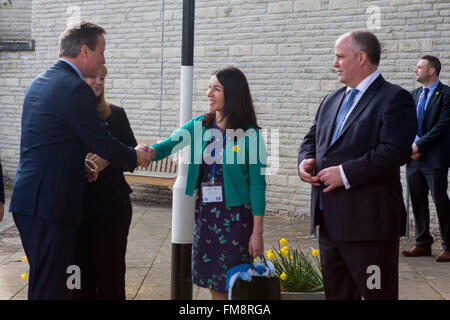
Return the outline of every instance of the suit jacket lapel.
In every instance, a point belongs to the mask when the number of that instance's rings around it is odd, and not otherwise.
[[[326,145],[329,146],[332,138],[334,129],[334,125],[336,121],[337,116],[340,110],[340,108],[346,95],[346,88],[342,88],[345,89],[339,94],[337,96],[334,102],[334,104],[332,108],[330,108],[330,115],[325,118],[330,118],[331,115],[331,121],[330,125],[327,125],[325,134],[326,140]]]
[[[421,93],[422,93],[423,87],[420,87],[419,89],[414,92],[416,93],[413,93],[413,98],[415,103],[416,109],[417,107],[419,98]]]
[[[368,88],[355,106],[345,122],[343,127],[338,137],[333,145],[342,137],[349,128],[353,122],[357,119],[360,114],[367,106],[371,100],[376,94],[381,85],[386,81],[384,79],[380,74]],[[329,141],[331,141],[331,137],[330,139]]]

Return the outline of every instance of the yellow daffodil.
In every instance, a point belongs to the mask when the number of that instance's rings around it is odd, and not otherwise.
[[[267,257],[271,262],[275,257],[275,256],[272,252],[268,252],[270,253],[267,253]]]
[[[314,289],[320,291],[323,287],[322,269],[319,261],[320,257],[319,250],[317,250],[312,247],[310,249],[311,255],[305,253],[299,248],[287,246],[287,242],[285,238],[281,238],[278,242],[277,247],[270,250],[265,251],[266,255],[271,261],[276,269],[276,274],[280,279],[281,291],[286,292],[302,291],[306,289],[310,290]]]
[[[22,262],[28,262],[27,256],[24,256],[22,260],[24,261]]]
[[[289,254],[289,248],[285,246],[286,247],[281,248],[280,253],[284,256],[288,256]]]
[[[24,281],[25,280],[27,279],[28,273],[25,273],[21,275],[21,277]]]
[[[233,147],[233,151],[237,153],[240,149],[238,145],[236,145]]]

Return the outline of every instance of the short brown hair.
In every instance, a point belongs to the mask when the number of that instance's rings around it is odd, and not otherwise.
[[[80,52],[82,46],[87,45],[91,50],[95,50],[98,42],[98,36],[106,33],[106,31],[101,27],[95,24],[89,22],[81,21],[82,22],[77,22],[71,25],[64,31],[60,37],[60,45],[59,56],[61,57],[66,56],[64,57],[76,58]]]
[[[428,62],[429,67],[434,68],[435,68],[436,72],[436,75],[439,76],[441,69],[441,65],[440,61],[437,57],[429,55],[426,55],[421,57],[422,60],[427,60]]]
[[[352,42],[357,46],[360,51],[366,52],[368,58],[371,63],[378,66],[380,61],[381,51],[381,46],[379,41],[375,35],[371,32],[362,30],[360,31],[353,31],[350,33],[351,35]]]

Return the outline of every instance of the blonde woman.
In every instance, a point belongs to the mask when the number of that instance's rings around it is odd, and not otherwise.
[[[104,299],[125,300],[125,273],[126,269],[125,258],[127,239],[132,213],[132,208],[128,194],[132,192],[123,175],[123,171],[131,171],[135,169],[112,165],[98,156],[90,153],[87,157],[94,160],[101,170],[96,181],[86,183],[85,201],[82,224],[79,235],[79,258],[82,275],[82,283],[78,298],[83,299]],[[105,97],[105,78],[108,70],[105,65],[101,65],[95,78],[85,78],[86,82],[90,85],[97,99],[97,112],[112,135],[123,143],[130,146],[135,147],[137,143],[125,112],[123,108],[109,103]]]

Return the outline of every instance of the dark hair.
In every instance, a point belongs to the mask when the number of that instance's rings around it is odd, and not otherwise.
[[[429,55],[424,55],[426,56],[422,56],[421,59],[426,60],[428,61],[428,65],[436,70],[436,75],[439,76],[441,69],[441,63],[439,59],[437,57]]]
[[[71,25],[61,34],[60,39],[60,47],[59,56],[62,57],[63,56],[72,58],[76,58],[80,52],[82,46],[87,45],[91,50],[95,50],[98,42],[98,36],[103,34],[107,32],[101,27],[95,24],[83,21],[77,22]]]
[[[255,111],[248,83],[244,74],[237,68],[230,66],[217,71],[214,74],[222,85],[224,89],[224,97],[225,101],[222,113],[224,117],[228,129],[240,129],[247,130],[251,126],[260,129],[257,123]],[[210,128],[215,118],[215,111],[206,114],[202,122],[205,127]]]
[[[380,61],[381,51],[381,46],[379,41],[373,33],[369,31],[364,31],[351,31],[351,38],[353,42],[358,48],[361,52],[362,51],[366,52],[368,58],[371,63],[378,66]]]

